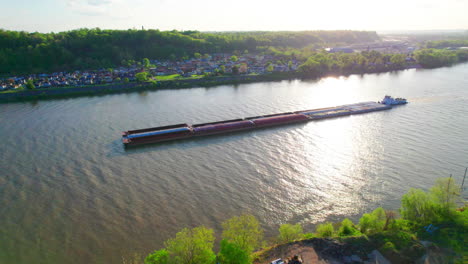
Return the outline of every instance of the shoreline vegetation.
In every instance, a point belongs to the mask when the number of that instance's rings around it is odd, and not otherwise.
[[[384,44],[377,32],[363,31],[312,31],[290,32],[224,32],[206,33],[195,31],[123,30],[102,30],[98,29],[82,29],[65,32],[44,34],[0,30],[0,75],[28,73],[33,75],[19,78],[0,79],[0,88],[7,90],[0,92],[0,102],[5,102],[59,98],[162,89],[171,89],[195,87],[205,87],[228,84],[297,79],[313,79],[329,76],[388,72],[413,68],[436,68],[468,61],[468,40],[453,40]],[[60,81],[39,72],[68,71],[73,81]],[[100,79],[94,82],[79,72],[84,69],[99,69]],[[390,50],[380,52],[383,45]],[[124,74],[118,75],[119,69],[123,69]],[[57,79],[65,79],[61,74]],[[90,71],[89,75],[97,74]]]
[[[468,208],[466,202],[461,200],[460,187],[452,178],[439,178],[428,192],[418,189],[411,189],[401,198],[401,207],[398,212],[384,209],[380,207],[369,213],[363,214],[357,224],[346,218],[340,223],[324,223],[317,226],[315,232],[305,233],[300,224],[284,224],[280,226],[278,236],[265,241],[259,222],[254,216],[246,214],[229,219],[222,223],[223,229],[218,254],[213,253],[216,237],[212,229],[202,226],[190,229],[186,227],[164,243],[164,248],[149,254],[144,260],[144,264],[169,264],[173,263],[188,264],[192,263],[205,264],[267,264],[276,259],[292,257],[287,253],[298,252],[315,251],[318,258],[327,261],[347,262],[345,260],[353,260],[358,262],[369,261],[370,256],[377,256],[389,260],[393,263],[423,263],[436,259],[443,261],[437,263],[462,263],[468,253],[465,243],[468,227]],[[142,256],[135,255],[129,258],[123,258],[123,263],[142,263]],[[309,255],[300,256],[309,263],[311,260]],[[296,251],[287,251],[292,247]]]

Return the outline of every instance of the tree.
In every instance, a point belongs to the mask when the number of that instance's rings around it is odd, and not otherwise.
[[[332,224],[333,223],[324,223],[326,224],[321,224],[317,226],[316,231],[317,235],[320,237],[329,237],[333,236],[334,232],[334,228]]]
[[[231,61],[233,62],[237,62],[238,61],[238,57],[234,55],[233,54],[230,58]]]
[[[125,77],[123,80],[124,83],[129,83],[129,81],[130,81],[128,77]]]
[[[271,64],[267,66],[266,70],[269,72],[273,72],[274,69],[273,64],[272,66]]]
[[[163,249],[161,249],[150,254],[145,258],[144,263],[147,264],[168,264],[169,262],[169,254],[167,250]]]
[[[26,83],[26,88],[29,89],[34,89],[36,88],[34,84],[32,79],[29,79]]]
[[[198,53],[194,53],[194,57],[197,59],[199,59],[203,56],[201,54],[197,52]]]
[[[430,195],[419,189],[415,189],[411,188],[408,192],[402,196],[401,203],[400,213],[403,218],[412,221],[421,225],[426,225],[438,220],[436,212],[436,205],[431,199]]]
[[[456,184],[453,178],[443,178],[437,179],[435,184],[430,190],[430,194],[435,203],[439,205],[442,214],[446,215],[452,210],[457,209],[457,203],[460,199],[460,188]]]
[[[222,65],[220,67],[220,73],[223,74],[225,73],[225,67],[226,66]]]
[[[299,224],[292,225],[290,224],[284,224],[280,226],[279,231],[279,240],[281,243],[285,243],[293,241],[300,239],[304,236],[302,226]]]
[[[403,54],[395,54],[390,58],[390,62],[396,66],[400,67],[404,65],[406,62],[406,56]]]
[[[260,246],[263,238],[263,231],[260,227],[258,220],[254,216],[250,215],[243,215],[238,217],[234,217],[228,220],[222,224],[223,227],[222,238],[227,240],[228,242],[233,243],[238,246],[243,250],[250,254],[253,250]]]
[[[218,255],[218,259],[219,263],[224,264],[250,264],[250,257],[248,253],[240,248],[239,246],[233,243],[228,242],[227,240],[223,239],[221,243],[220,251]]]
[[[379,207],[369,214],[364,214],[359,221],[360,228],[360,232],[370,234],[379,232],[384,230],[388,220],[387,219],[387,214],[383,208]]]
[[[148,73],[146,72],[141,72],[136,74],[135,73],[135,78],[136,78],[138,82],[144,82],[148,80]]]
[[[148,58],[144,58],[142,61],[142,63],[143,67],[148,68],[150,67],[150,60]]]
[[[360,233],[355,227],[351,220],[350,220],[347,218],[345,218],[342,222],[340,227],[338,231],[338,235],[341,237],[348,236],[359,235]]]
[[[212,250],[214,242],[214,234],[213,230],[202,226],[191,229],[185,228],[181,231],[177,233],[175,238],[170,239],[165,242],[166,249],[171,259],[171,263],[184,264],[213,264],[216,257]]]

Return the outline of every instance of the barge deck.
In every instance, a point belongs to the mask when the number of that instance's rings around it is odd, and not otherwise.
[[[361,103],[351,104],[333,107],[314,109],[251,117],[200,124],[190,125],[185,123],[173,125],[126,131],[122,133],[122,141],[125,146],[129,146],[138,145],[161,142],[200,136],[205,136],[268,127],[323,119],[371,112],[391,109],[393,106],[372,102],[363,102]]]

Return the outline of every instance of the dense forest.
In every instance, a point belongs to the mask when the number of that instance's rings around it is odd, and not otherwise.
[[[278,48],[282,49],[287,47],[300,49],[308,46],[317,47],[334,44],[350,44],[380,40],[376,32],[362,31],[312,31],[290,32],[223,32],[173,31],[145,30],[105,30],[97,29],[81,29],[58,33],[34,33],[0,30],[0,74],[34,73],[83,69],[91,69],[113,67],[120,65],[123,60],[140,60],[144,58],[157,59],[178,59],[191,56],[196,52],[201,53],[209,53],[243,51],[258,52],[270,48]]]

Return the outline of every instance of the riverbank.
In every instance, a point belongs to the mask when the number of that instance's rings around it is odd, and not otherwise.
[[[395,67],[390,70],[371,70],[361,71],[355,70],[341,71],[334,73],[313,73],[285,72],[271,73],[259,75],[230,75],[216,76],[197,78],[189,78],[171,79],[146,82],[117,83],[113,84],[94,85],[75,87],[61,87],[12,91],[0,92],[0,103],[41,100],[46,99],[54,99],[86,96],[136,92],[163,89],[175,89],[197,87],[209,87],[221,85],[240,84],[269,81],[277,81],[299,79],[305,80],[308,79],[316,79],[331,76],[348,76],[354,74],[367,74],[391,72],[417,68],[424,68],[419,65]]]
[[[17,91],[7,92],[0,93],[0,103],[20,101],[25,101],[47,99],[62,98],[84,96],[109,94],[118,93],[134,92],[161,89],[172,89],[196,87],[207,87],[220,85],[235,84],[269,81],[277,81],[291,79],[302,78],[298,73],[279,73],[277,74],[255,75],[225,76],[213,77],[194,79],[183,79],[163,80],[155,82],[138,82],[100,85],[94,85],[78,87],[67,87],[43,89],[37,89]]]
[[[344,72],[320,74],[306,74],[295,72],[288,72],[272,73],[260,75],[233,75],[197,78],[188,78],[161,80],[154,82],[136,82],[98,85],[94,85],[75,87],[62,87],[52,88],[10,91],[0,93],[0,103],[41,100],[48,99],[55,99],[99,95],[136,92],[164,89],[177,89],[197,87],[209,87],[223,85],[241,84],[270,81],[277,81],[299,79],[316,79],[331,76],[348,76],[354,74],[365,74],[380,73],[398,71],[415,68],[420,68],[415,66],[409,67],[403,67],[395,69],[382,71],[377,70],[361,72],[355,70]]]

